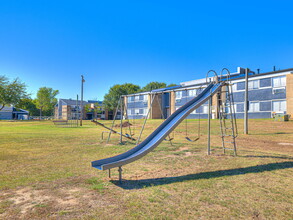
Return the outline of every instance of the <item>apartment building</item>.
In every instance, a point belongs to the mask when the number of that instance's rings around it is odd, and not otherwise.
[[[280,113],[293,114],[293,68],[287,69],[257,74],[253,72],[249,73],[248,84],[248,96],[249,118],[271,118],[274,113]],[[207,86],[206,78],[202,78],[180,83],[180,85],[173,87],[160,89],[147,92],[138,93],[125,96],[124,99],[125,105],[127,109],[127,114],[129,118],[143,118],[147,117],[153,119],[166,118],[183,105],[196,96]],[[237,118],[244,118],[244,104],[245,82],[245,69],[238,67],[237,72],[231,73],[232,84],[232,89],[236,114]],[[188,118],[208,118],[208,103],[204,103],[202,106],[191,113]],[[212,100],[212,118],[218,118],[217,110],[219,103],[219,98],[216,94]]]

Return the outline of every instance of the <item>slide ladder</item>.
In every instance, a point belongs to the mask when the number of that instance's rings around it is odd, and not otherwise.
[[[235,108],[233,96],[232,91],[232,85],[230,81],[231,80],[227,80],[222,88],[218,93],[219,97],[219,115],[220,121],[221,135],[223,152],[225,153],[226,150],[232,150],[235,156],[237,155],[236,142],[235,140],[238,135],[236,120],[235,112]]]

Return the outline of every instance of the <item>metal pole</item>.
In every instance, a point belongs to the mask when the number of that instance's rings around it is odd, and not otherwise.
[[[128,127],[129,129],[129,134],[131,138],[132,136],[132,132],[130,124],[129,119],[128,113],[127,110],[128,112],[127,102],[125,101],[123,96],[120,97],[123,99],[123,103],[125,103],[123,105],[125,113],[125,117],[126,117],[128,123],[129,123]],[[125,97],[126,99],[128,98],[126,97]]]
[[[244,134],[248,134],[248,76],[249,70],[250,69],[246,68],[245,73],[245,89],[244,106]]]
[[[211,148],[210,147],[210,137],[211,123],[211,119],[210,121],[211,117],[211,107],[212,101],[212,97],[210,94],[210,97],[208,101],[208,143],[207,150],[207,154],[210,155]]]
[[[81,111],[80,122],[80,126],[82,126],[83,112],[83,83],[85,82],[84,77],[85,76],[81,75],[81,80],[82,78],[81,83]]]
[[[107,143],[107,145],[110,140],[111,135],[114,125],[115,121],[118,111],[119,107],[122,97],[120,96],[117,107],[115,110],[115,114],[112,122],[111,129],[108,136]]]
[[[163,112],[161,103],[159,101],[158,95],[157,98],[156,96],[157,102],[159,106],[161,114],[162,119],[165,120],[165,117]],[[168,135],[169,141],[172,146],[172,141],[171,140],[170,135]],[[163,93],[160,93],[161,97],[161,102],[163,99]]]
[[[145,119],[142,127],[138,138],[136,144],[137,145],[138,145],[143,131],[147,120],[149,116],[150,111],[151,111],[154,99],[156,94],[153,94],[153,97],[151,97],[151,101],[150,106],[148,110],[148,112]]]
[[[118,169],[119,175],[119,182],[121,185],[122,181],[122,168],[120,165]]]
[[[123,118],[122,117],[123,111],[123,107],[122,102],[125,101],[121,99],[123,99],[121,96],[120,109],[120,144],[122,144],[122,131],[123,133],[122,128]]]
[[[76,124],[78,128],[78,94],[77,93],[76,105],[75,109],[76,109],[75,115],[76,113],[75,117],[76,115],[76,122],[77,124]]]

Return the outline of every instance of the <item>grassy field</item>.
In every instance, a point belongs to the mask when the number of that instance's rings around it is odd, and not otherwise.
[[[91,168],[91,161],[119,154],[135,146],[133,143],[127,142],[123,145],[118,145],[119,137],[115,134],[108,145],[101,138],[101,133],[104,129],[88,122],[79,128],[67,128],[55,127],[50,121],[42,122],[34,121],[12,122],[0,121],[0,219],[114,219],[212,219],[216,218],[231,219],[293,219],[292,205],[293,201],[293,121],[285,122],[276,122],[268,120],[250,120],[250,135],[241,135],[237,138],[238,156],[234,157],[228,152],[225,156],[222,152],[218,120],[212,120],[212,155],[206,155],[207,131],[206,120],[201,120],[201,135],[199,141],[189,142],[185,140],[185,123],[181,124],[174,133],[175,138],[172,145],[166,141],[142,159],[123,167],[123,184],[118,184],[118,169],[112,170],[112,178],[108,179],[108,173]],[[158,120],[149,120],[143,138],[151,133],[162,121]],[[190,138],[197,138],[197,121],[191,120],[188,123]],[[138,137],[141,121],[136,121],[134,132]],[[243,131],[243,120],[238,120],[239,132]]]

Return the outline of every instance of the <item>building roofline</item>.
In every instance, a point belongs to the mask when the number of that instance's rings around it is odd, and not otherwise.
[[[275,71],[268,72],[251,75],[254,76],[259,76],[273,74],[285,72],[288,72],[293,71],[293,68],[290,68],[286,69]]]
[[[293,68],[286,68],[288,69],[284,69],[275,71],[266,72],[264,73],[260,73],[256,74],[258,73],[251,74],[247,77],[250,78],[261,76],[265,76],[268,75],[281,73],[286,72],[293,72]],[[239,76],[237,79],[231,79],[233,82],[233,80],[237,80],[245,78],[245,73],[238,73],[238,77]],[[197,84],[191,84],[187,86],[197,86],[204,85],[207,83],[205,82]],[[231,76],[235,77],[236,75],[237,77],[237,74],[233,73],[231,73]],[[190,81],[186,81],[184,82],[188,82]],[[194,80],[189,80],[192,81]],[[184,87],[186,86],[181,86]]]

